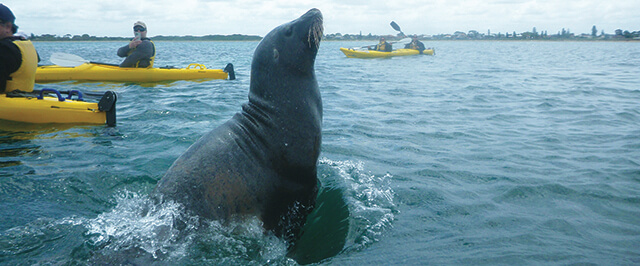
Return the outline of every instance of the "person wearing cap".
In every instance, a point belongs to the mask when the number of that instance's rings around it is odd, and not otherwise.
[[[9,8],[0,3],[0,93],[5,93],[18,90],[28,92],[33,91],[35,80],[35,74],[39,58],[34,46],[31,42],[23,37],[13,35],[17,32],[18,26],[14,24],[15,20],[15,16]]]
[[[412,42],[406,45],[405,44],[405,49],[413,49],[417,50],[422,54],[425,49],[425,47],[423,43],[418,40],[417,35],[413,35],[412,38]]]
[[[387,42],[386,41],[384,37],[383,37],[381,38],[380,39],[380,43],[375,46],[374,50],[378,51],[387,52],[391,52],[392,50],[392,44]]]
[[[124,61],[120,65],[120,67],[151,68],[153,66],[155,55],[155,46],[151,40],[152,39],[147,38],[147,28],[145,23],[141,21],[137,21],[133,27],[135,37],[131,40],[129,44],[118,49],[117,55],[121,57],[126,57]]]

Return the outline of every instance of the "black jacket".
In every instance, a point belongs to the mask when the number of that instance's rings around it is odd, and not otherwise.
[[[149,38],[143,38],[141,43],[137,46],[133,52],[129,56],[129,52],[133,49],[130,49],[128,44],[118,49],[117,54],[121,57],[127,57],[120,65],[120,67],[136,67],[136,63],[140,62],[137,67],[144,68],[148,67],[151,63],[151,59],[155,54],[155,49],[154,45]]]
[[[416,41],[412,41],[412,42],[406,45],[405,44],[405,49],[415,49],[420,51],[421,53],[424,49],[425,51],[425,47],[423,43],[417,40]]]
[[[10,79],[10,75],[19,69],[22,63],[22,55],[19,49],[13,42],[13,41],[18,39],[18,37],[11,37],[0,40],[0,93],[4,93],[6,89],[6,82]]]

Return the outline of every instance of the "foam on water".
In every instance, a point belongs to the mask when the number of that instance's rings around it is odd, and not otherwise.
[[[86,222],[88,240],[92,245],[101,249],[116,251],[128,248],[139,248],[150,254],[155,258],[168,254],[174,257],[184,255],[186,246],[190,243],[189,237],[181,238],[181,232],[174,226],[178,217],[184,217],[180,205],[170,202],[159,205],[154,203],[147,195],[141,195],[132,192],[124,191],[116,196],[116,207],[112,210],[101,214]],[[185,221],[185,232],[191,232],[197,229],[196,218]]]
[[[394,200],[394,192],[389,185],[392,177],[389,173],[382,176],[377,176],[367,172],[364,168],[364,163],[355,161],[334,161],[327,158],[321,158],[319,164],[329,166],[342,181],[346,188],[344,192],[350,211],[350,230],[347,239],[347,250],[356,250],[370,245],[378,241],[380,235],[392,227],[394,216],[396,212]]]

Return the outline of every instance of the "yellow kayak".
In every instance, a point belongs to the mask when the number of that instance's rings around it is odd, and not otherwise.
[[[384,52],[372,50],[362,50],[350,48],[340,48],[340,52],[341,51],[349,58],[382,58],[398,56],[402,56],[417,55],[421,53],[417,50],[413,49],[398,49],[391,52]],[[425,49],[422,54],[429,55],[433,55],[435,50],[431,48],[429,49]]]
[[[98,103],[85,102],[81,92],[77,91],[66,92],[72,96],[63,97],[61,92],[54,89],[45,89],[32,93],[26,93],[22,92],[5,94],[0,94],[0,119],[12,121],[31,123],[63,123],[86,124],[106,124],[109,126],[115,126],[115,104],[117,100],[117,95],[110,91],[105,92]],[[47,96],[52,93],[54,96]],[[75,96],[75,100],[70,97]]]
[[[37,68],[35,80],[38,83],[55,82],[72,80],[81,81],[102,81],[125,82],[153,82],[183,80],[206,79],[235,79],[232,64],[228,64],[225,69],[207,69],[204,65],[198,64],[191,64],[186,68],[123,68],[113,65],[94,63],[85,63],[75,67],[68,67],[56,65],[42,66]]]

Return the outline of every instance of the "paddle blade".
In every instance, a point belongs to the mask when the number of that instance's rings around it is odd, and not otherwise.
[[[401,29],[398,24],[394,21],[393,20],[390,24],[394,30],[401,32],[402,32]]]
[[[89,61],[87,61],[81,57],[76,55],[64,53],[60,53],[56,52],[51,55],[50,60],[53,64],[65,67],[75,67],[88,62]]]
[[[402,39],[394,43],[396,43],[401,45],[405,45],[411,42],[412,40],[412,38],[405,38],[403,39]]]

